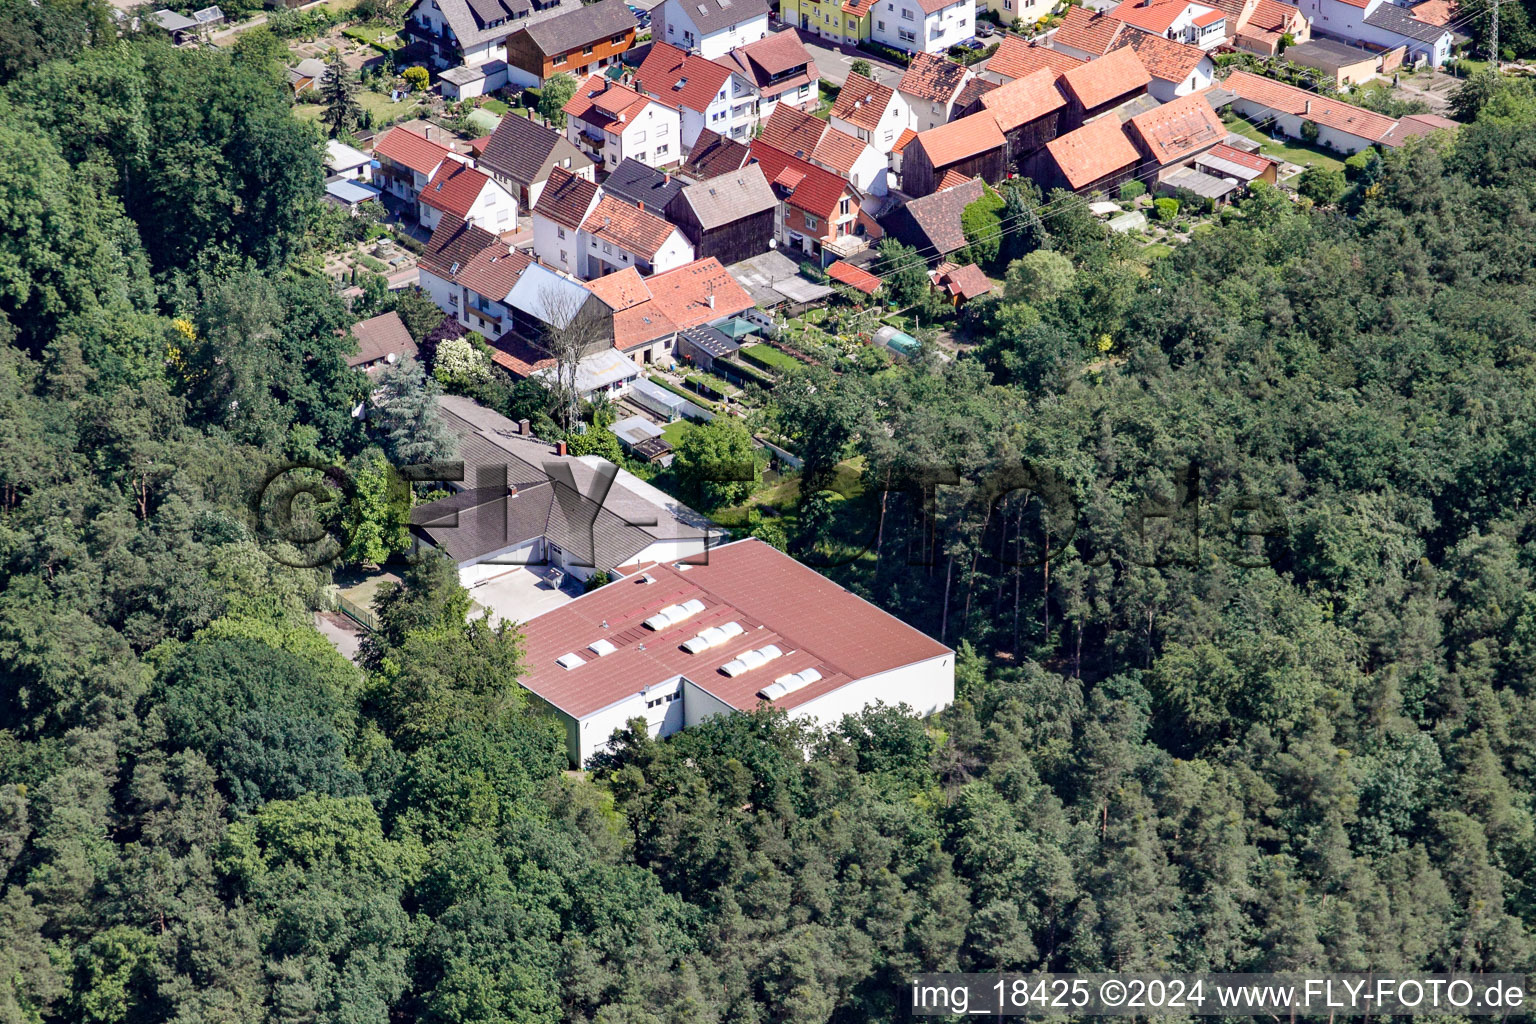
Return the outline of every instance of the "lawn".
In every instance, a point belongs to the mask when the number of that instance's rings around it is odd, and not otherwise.
[[[662,437],[675,451],[679,446],[684,436],[696,428],[692,422],[685,419],[680,419],[664,427],[662,431]]]
[[[824,119],[829,119],[831,109],[835,102],[840,91],[840,87],[834,85],[823,78],[818,83],[819,96],[820,104],[815,116]]]
[[[785,372],[802,368],[805,364],[800,360],[765,343],[756,343],[742,347],[743,359],[750,365],[755,361],[765,365],[770,369]]]
[[[392,25],[380,23],[365,23],[349,26],[341,31],[344,36],[374,47],[383,51],[387,51],[400,48],[405,44],[397,35],[397,28]]]
[[[1226,123],[1229,129],[1261,144],[1261,152],[1266,156],[1303,166],[1317,165],[1328,169],[1343,170],[1343,157],[1318,147],[1312,146],[1300,140],[1287,140],[1277,143],[1271,136],[1251,122],[1241,118],[1233,118]]]
[[[366,89],[360,89],[357,93],[357,99],[360,106],[372,116],[374,125],[382,127],[386,124],[420,115],[428,109],[425,105],[411,98],[398,102],[391,101],[389,96]],[[318,120],[324,109],[324,104],[296,103],[292,108],[295,115],[305,120]]]
[[[501,100],[493,98],[486,98],[482,101],[481,108],[499,116],[504,116],[511,110],[510,106],[505,102]]]
[[[1141,257],[1144,261],[1149,263],[1165,257],[1173,253],[1173,247],[1163,243],[1152,243],[1143,247],[1141,251]]]

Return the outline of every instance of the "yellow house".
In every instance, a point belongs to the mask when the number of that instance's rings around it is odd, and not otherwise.
[[[871,12],[877,0],[781,0],[781,21],[837,42],[854,44],[871,39]]]

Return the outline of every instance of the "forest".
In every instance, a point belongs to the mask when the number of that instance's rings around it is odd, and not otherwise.
[[[959,651],[956,706],[926,723],[880,707],[817,732],[769,712],[720,718],[661,742],[631,731],[584,774],[567,773],[553,718],[518,687],[519,633],[475,619],[451,565],[424,558],[382,600],[358,665],[342,657],[311,625],[327,575],[268,558],[246,513],[249,491],[274,459],[367,460],[391,443],[349,416],[368,387],[346,364],[342,329],[360,315],[298,259],[325,239],[319,134],[292,116],[269,45],[191,51],[117,33],[91,0],[15,0],[0,30],[0,740],[0,1021],[680,1024],[891,1021],[910,973],[923,970],[1528,970],[1536,937],[1536,95],[1527,82],[1482,82],[1463,131],[1370,161],[1336,209],[1311,208],[1261,188],[1218,227],[1147,268],[1072,203],[1044,201],[1014,245],[1006,293],[965,310],[989,344],[959,360],[917,359],[865,374],[809,370],[776,392],[778,426],[807,455],[798,525],[750,524]],[[831,494],[835,466],[861,465],[861,487]]]

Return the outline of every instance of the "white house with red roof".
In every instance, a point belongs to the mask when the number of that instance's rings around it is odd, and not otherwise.
[[[661,216],[606,195],[601,197],[583,223],[577,242],[583,253],[582,278],[590,280],[631,268],[644,276],[679,268],[694,260],[694,247],[678,228]]]
[[[829,120],[832,127],[871,144],[880,154],[889,154],[908,123],[909,111],[906,102],[896,90],[855,72],[850,71],[831,110]]]
[[[623,577],[524,623],[526,667],[521,684],[552,706],[564,720],[570,761],[579,767],[607,747],[614,731],[639,717],[653,736],[666,736],[715,716],[766,707],[783,710],[792,718],[830,726],[873,705],[904,706],[919,716],[932,715],[954,702],[954,651],[758,539],[748,539],[715,546],[681,560],[627,568]]]
[[[627,157],[656,168],[673,166],[681,162],[687,152],[681,138],[681,119],[677,108],[665,105],[622,85],[594,75],[581,84],[565,108],[567,138],[605,170],[611,170]]]
[[[666,43],[654,43],[635,75],[640,92],[679,110],[683,147],[690,149],[704,130],[708,129],[723,137],[741,140],[750,138],[759,121],[759,98],[753,83],[737,68],[690,53]]]
[[[733,50],[768,37],[770,8],[767,0],[664,0],[652,11],[654,39],[712,60],[723,57]]]
[[[420,193],[444,166],[465,163],[465,158],[453,152],[448,146],[402,127],[396,127],[380,135],[375,142],[374,156],[381,165],[374,182],[390,194],[415,208]]]
[[[873,40],[906,52],[915,53],[941,54],[975,35],[975,0],[880,0],[873,6],[871,34]]]
[[[486,173],[452,160],[445,164],[418,193],[417,205],[420,224],[429,230],[435,229],[442,218],[463,220],[496,234],[517,230],[517,198]]]
[[[581,227],[600,201],[600,189],[595,183],[557,166],[551,172],[547,182],[531,212],[534,250],[541,261],[573,277],[581,277],[585,262]]]
[[[1220,45],[1235,32],[1236,25],[1229,26],[1227,13],[1211,5],[1190,0],[1124,0],[1108,14],[1131,28],[1208,50]]]

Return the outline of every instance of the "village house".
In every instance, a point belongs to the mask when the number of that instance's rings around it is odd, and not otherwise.
[[[418,258],[418,283],[438,307],[472,329],[480,329],[466,322],[463,315],[463,293],[457,281],[458,272],[474,257],[485,250],[498,248],[503,253],[511,248],[492,233],[463,221],[444,220],[439,222]]]
[[[491,62],[505,62],[507,55],[505,44],[508,37],[520,28],[581,7],[580,0],[417,0],[406,13],[402,35],[428,51],[432,65],[442,70],[459,65],[477,69]]]
[[[677,110],[650,99],[624,86],[599,76],[591,76],[582,84],[564,108],[567,118],[566,137],[604,169],[611,169],[628,157],[656,168],[681,163],[685,151],[680,138],[680,118]]]
[[[1209,54],[1200,48],[1144,32],[1126,33],[1118,45],[1131,47],[1150,76],[1148,91],[1160,103],[1169,103],[1176,99],[1208,88],[1214,83],[1215,66]]]
[[[766,0],[664,0],[653,12],[653,39],[713,60],[723,57],[732,51],[764,39],[769,35],[769,5]]]
[[[889,153],[908,122],[909,114],[905,103],[895,90],[855,72],[850,71],[831,110],[829,120],[832,127],[872,145],[883,156]]]
[[[978,7],[982,10],[990,11],[998,17],[1005,26],[1017,20],[1022,22],[1027,26],[1037,24],[1052,14],[1057,5],[1052,0],[980,0]]]
[[[805,722],[831,724],[876,702],[905,705],[918,715],[930,715],[954,702],[954,652],[758,539],[748,539],[711,547],[705,555],[626,571],[623,578],[534,618],[524,626],[527,670],[522,684],[553,707],[564,723],[570,763],[579,767],[606,748],[613,733],[632,718],[642,718],[653,736],[664,736],[722,714],[769,706]],[[621,551],[641,541],[637,537],[618,547]]]
[[[1050,47],[1083,61],[1091,61],[1110,52],[1129,29],[1124,21],[1114,15],[1077,5],[1068,8],[1048,39]]]
[[[377,137],[374,146],[374,157],[380,164],[375,181],[386,193],[402,201],[414,217],[418,215],[418,199],[421,192],[444,167],[463,163],[463,158],[453,152],[448,146],[402,127],[396,127]]]
[[[966,178],[980,177],[988,182],[997,182],[1008,174],[1007,141],[992,114],[983,111],[920,133],[905,148],[902,155],[902,190],[916,198],[937,191],[941,182],[952,171]]]
[[[592,181],[575,176],[561,168],[555,168],[531,212],[535,253],[542,262],[575,277],[584,276],[585,259],[581,236],[582,226],[599,202],[600,190]]]
[[[1231,108],[1242,116],[1269,124],[1272,130],[1293,138],[1302,138],[1303,124],[1310,123],[1317,127],[1317,144],[1345,154],[1352,154],[1384,141],[1397,125],[1396,119],[1345,102],[1335,97],[1317,94],[1261,76],[1242,71],[1233,71],[1223,83],[1223,88],[1235,95]]]
[[[727,266],[768,251],[775,234],[778,200],[759,165],[753,164],[683,188],[666,206],[666,216],[690,239],[698,259],[713,258]]]
[[[850,182],[829,171],[758,140],[750,146],[751,155],[780,200],[776,231],[779,244],[794,254],[800,254],[824,265],[862,250],[881,235],[880,229],[863,207],[867,197]]]
[[[757,97],[757,117],[761,120],[768,118],[779,103],[814,112],[819,104],[819,72],[813,60],[794,32],[778,32],[754,43],[738,47],[729,53],[728,58],[752,85]]]
[[[334,139],[329,139],[326,143],[324,166],[328,174],[356,181],[366,182],[372,180],[372,163],[373,159],[370,155]]]
[[[387,365],[391,365],[406,359],[416,359],[418,349],[403,321],[397,312],[392,311],[353,324],[349,330],[357,345],[357,351],[347,357],[347,366],[373,373]]]
[[[450,161],[418,193],[418,221],[427,230],[434,229],[442,217],[464,220],[497,234],[514,231],[517,227],[517,199],[489,175],[462,163]]]
[[[1105,115],[1048,143],[1030,159],[1027,175],[1035,180],[1044,193],[1058,187],[1081,193],[1112,191],[1133,178],[1143,158],[1128,138],[1118,117]]]
[[[705,129],[733,139],[748,139],[759,122],[757,93],[754,83],[735,66],[709,60],[666,43],[653,43],[636,74],[636,82],[640,91],[663,103],[678,108],[680,115],[682,146],[691,148]]]
[[[705,180],[745,167],[749,158],[749,151],[746,145],[705,129],[691,148],[678,173],[696,182]]]
[[[693,246],[678,228],[661,216],[604,194],[583,223],[579,241],[585,255],[581,276],[586,279],[603,277],[623,269],[632,268],[644,276],[677,268],[693,261]]]
[[[997,85],[1023,77],[1037,70],[1048,69],[1059,75],[1084,62],[1083,58],[1074,55],[1061,48],[1054,48],[1011,34],[1005,34],[998,49],[986,63],[981,78]],[[1082,8],[1074,7],[1067,12],[1076,11]]]
[[[521,29],[510,36],[505,43],[508,83],[524,87],[539,87],[554,74],[571,73],[580,77],[597,72],[619,61],[621,55],[634,45],[637,21],[623,0],[601,0],[596,3],[570,10]]]
[[[611,339],[613,348],[638,369],[674,363],[683,333],[698,328],[721,324],[753,308],[753,299],[716,259],[706,258],[644,280],[630,269],[591,283],[592,292],[612,309]]]
[[[949,303],[957,308],[974,299],[991,292],[993,288],[992,282],[980,268],[974,264],[958,265],[947,261],[941,263],[929,274],[934,290],[940,293]]]
[[[975,35],[975,0],[876,0],[872,14],[871,40],[906,52],[939,54]]]
[[[1218,8],[1191,0],[1123,0],[1108,15],[1123,21],[1128,27],[1208,50],[1223,44],[1235,30],[1236,26],[1229,26],[1226,13]]]
[[[1407,62],[1442,67],[1449,59],[1455,46],[1468,38],[1449,24],[1434,24],[1415,17],[1411,9],[1386,0],[1297,0],[1296,6],[1310,25],[1313,35],[1380,49],[1404,47]]]
[[[1186,96],[1133,117],[1124,123],[1125,134],[1141,153],[1143,160],[1138,176],[1152,188],[1153,182],[1161,182],[1177,172],[1185,184],[1180,186],[1212,198],[1223,198],[1230,190],[1190,177],[1195,158],[1224,141],[1229,133],[1203,92]]]
[[[919,52],[914,56],[897,89],[901,101],[906,105],[908,113],[907,125],[915,132],[927,131],[949,122],[959,97],[967,81],[974,76],[970,69],[953,61]]]
[[[912,200],[886,213],[882,219],[882,225],[890,236],[919,251],[929,263],[936,263],[967,245],[961,221],[964,208],[982,197],[986,188],[980,178],[972,178],[923,197]]]
[[[602,186],[603,194],[644,210],[659,213],[665,210],[674,197],[684,188],[687,182],[677,175],[648,166],[632,159],[626,159],[610,172]]]
[[[559,167],[579,177],[593,181],[594,167],[592,160],[558,132],[520,116],[507,113],[484,143],[476,163],[477,168],[487,173],[515,196],[522,210],[530,210],[537,201],[553,169]]]
[[[800,110],[781,105],[763,126],[758,138],[764,143],[837,174],[868,195],[883,196],[888,192],[888,160],[874,146]]]
[[[871,38],[872,22],[871,11],[878,5],[876,0],[782,0],[779,13],[782,22],[841,44],[854,46]]]

